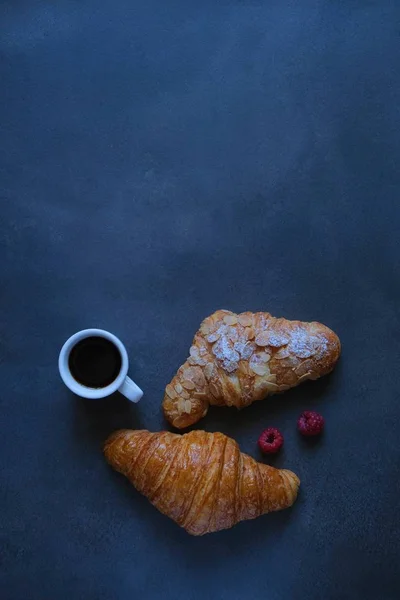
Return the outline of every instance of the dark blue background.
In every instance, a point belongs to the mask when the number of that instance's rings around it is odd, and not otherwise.
[[[258,1],[109,0],[5,1],[1,3],[1,300],[1,600],[239,599],[247,597],[275,600],[399,599],[400,524],[399,302],[400,8],[398,1]],[[239,412],[214,408],[199,426],[232,435],[245,451],[262,460],[255,444],[265,426],[279,426],[285,437],[285,450],[272,464],[292,468],[303,480],[296,507],[204,538],[192,538],[156,510],[104,462],[100,449],[107,434],[117,427],[165,428],[160,408],[164,387],[185,357],[199,321],[217,308],[269,311],[277,316],[322,321],[339,333],[343,344],[342,361],[332,376]],[[132,362],[130,374],[146,392],[138,407],[117,396],[99,402],[76,399],[60,382],[56,360],[62,342],[76,330],[92,326],[107,328],[125,341]],[[327,419],[326,435],[318,444],[308,445],[296,435],[295,423],[300,410],[316,407]]]

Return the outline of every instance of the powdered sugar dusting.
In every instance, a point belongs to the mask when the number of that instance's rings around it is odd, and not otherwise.
[[[234,348],[240,355],[241,358],[246,360],[249,359],[254,352],[256,348],[255,344],[251,342],[247,342],[239,341],[235,343]]]
[[[219,359],[223,361],[239,361],[239,354],[234,348],[233,342],[224,334],[214,345],[212,350],[215,356]]]
[[[287,336],[283,335],[280,333],[276,333],[272,331],[269,334],[269,340],[268,345],[274,347],[278,348],[287,344],[288,344],[289,340]]]
[[[318,360],[324,356],[328,349],[328,343],[324,335],[319,331],[313,331],[296,323],[282,330],[278,320],[275,326],[268,322],[262,313],[257,313],[257,327],[258,333],[254,342],[248,341],[248,334],[249,327],[243,327],[240,321],[230,314],[215,322],[215,330],[210,332],[206,337],[207,341],[212,345],[212,352],[221,366],[227,372],[232,373],[238,368],[240,360],[251,361],[251,366],[256,366],[256,371],[266,371],[266,360],[256,351],[264,348],[271,353],[276,349],[275,355],[277,359],[292,359],[296,362],[314,357]],[[200,364],[205,354],[200,349],[200,357],[198,351],[190,354],[196,364]],[[249,317],[244,323],[251,322]]]
[[[240,358],[240,354],[239,352],[241,349],[240,342],[237,342],[238,334],[235,327],[222,324],[217,331],[219,338],[213,346],[212,351],[216,358],[220,361],[222,366],[227,372],[232,373],[237,369]]]
[[[298,326],[291,331],[290,342],[288,346],[288,349],[299,358],[309,358],[317,354],[317,358],[321,358],[327,350],[327,341],[323,336],[310,334],[306,329]]]

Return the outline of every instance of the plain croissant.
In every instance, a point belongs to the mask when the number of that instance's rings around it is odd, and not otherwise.
[[[116,432],[106,441],[104,450],[107,461],[118,471],[125,475],[140,493],[145,495],[158,510],[172,519],[192,535],[200,535],[229,528],[241,521],[255,518],[266,513],[290,507],[295,502],[300,481],[290,470],[280,470],[257,462],[249,456],[240,452],[238,445],[234,440],[220,433],[208,433],[204,431],[195,431],[182,435],[167,432],[151,433],[145,430],[122,430]]]
[[[168,421],[177,428],[184,428],[196,422],[207,413],[209,405],[244,407],[271,394],[282,392],[309,379],[316,379],[330,372],[334,367],[340,355],[341,346],[338,336],[327,327],[317,322],[310,323],[276,318],[265,312],[236,314],[225,310],[220,310],[204,320],[194,338],[187,361],[182,365],[166,389],[163,404],[164,413]]]

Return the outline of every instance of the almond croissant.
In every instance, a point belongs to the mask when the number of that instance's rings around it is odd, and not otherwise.
[[[249,456],[240,452],[238,445],[234,440],[220,433],[208,433],[204,431],[195,431],[182,435],[167,432],[151,433],[145,430],[122,430],[116,432],[106,441],[104,450],[106,458],[113,467],[127,477],[137,490],[146,496],[158,510],[172,519],[192,535],[200,535],[229,528],[243,520],[252,519],[266,513],[290,507],[295,501],[300,481],[292,471],[277,469],[257,462]]]
[[[163,404],[164,413],[168,421],[177,428],[184,428],[196,422],[207,413],[209,405],[244,407],[271,394],[285,391],[308,379],[316,379],[330,372],[334,367],[340,355],[340,341],[336,334],[326,326],[316,322],[311,323],[275,318],[266,312],[237,314],[224,310],[220,310],[204,320],[194,338],[189,357],[166,388]]]

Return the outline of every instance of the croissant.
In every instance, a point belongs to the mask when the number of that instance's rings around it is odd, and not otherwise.
[[[182,435],[167,432],[151,433],[145,430],[120,430],[111,435],[104,445],[105,457],[112,467],[126,476],[138,491],[145,495],[158,510],[172,519],[192,535],[201,535],[229,528],[241,521],[255,518],[266,513],[290,507],[295,501],[300,482],[296,475],[288,470],[280,470],[257,462],[249,456],[239,451],[238,443],[221,433],[210,433],[198,430]]]
[[[184,428],[195,423],[207,413],[209,405],[245,407],[272,394],[285,391],[309,379],[316,379],[332,371],[340,355],[341,346],[338,336],[327,327],[317,322],[310,323],[276,318],[265,312],[254,313],[246,312],[239,314],[224,310],[219,310],[204,320],[194,338],[187,361],[182,365],[166,389],[163,404],[164,415],[175,428]]]

